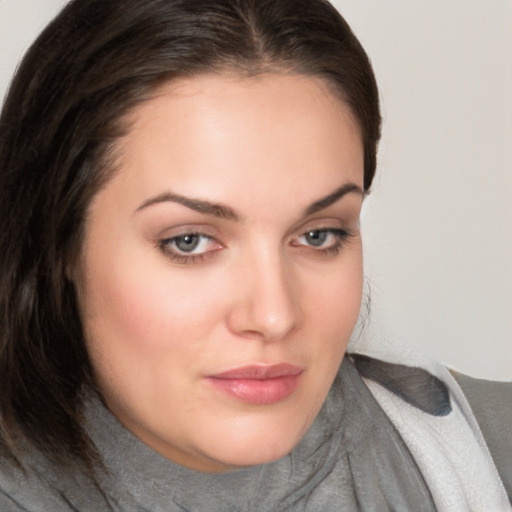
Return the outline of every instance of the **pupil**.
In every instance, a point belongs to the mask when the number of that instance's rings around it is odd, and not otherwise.
[[[324,231],[315,230],[308,233],[307,232],[306,238],[308,242],[311,246],[321,246],[325,241],[327,237],[327,233]]]
[[[186,252],[190,252],[194,250],[198,246],[199,242],[199,235],[189,234],[191,235],[185,235],[179,237],[175,239],[176,247],[181,251]]]

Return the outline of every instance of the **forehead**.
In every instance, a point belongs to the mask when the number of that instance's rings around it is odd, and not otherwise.
[[[119,178],[139,195],[141,200],[169,189],[177,193],[221,201],[240,200],[240,191],[250,191],[253,198],[259,194],[270,201],[285,191],[308,204],[315,195],[320,196],[346,181],[351,181],[362,187],[363,173],[363,152],[360,131],[350,109],[324,80],[300,75],[271,74],[245,78],[229,75],[205,75],[176,80],[159,88],[152,99],[134,109],[128,120],[129,129],[118,146]]]

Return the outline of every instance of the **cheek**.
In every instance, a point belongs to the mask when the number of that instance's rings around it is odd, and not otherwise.
[[[303,286],[310,289],[303,294],[308,298],[308,314],[315,318],[319,326],[342,335],[344,339],[347,332],[351,333],[358,316],[362,297],[363,277],[362,253],[360,244],[358,241],[356,246],[341,259],[340,264],[327,273],[323,274],[314,287],[310,284]]]
[[[213,271],[207,267],[186,268],[173,266],[158,252],[148,251],[147,248],[111,246],[100,259],[87,258],[88,267],[84,268],[82,315],[88,351],[101,388],[118,396],[128,386],[132,376],[136,375],[139,389],[156,390],[189,382],[192,377],[202,370],[200,363],[222,353],[226,338],[225,323],[227,300],[234,285],[231,272]]]
[[[91,268],[87,276],[82,311],[87,346],[98,383],[113,409],[131,410],[133,406],[151,400],[168,404],[168,393],[173,390],[174,396],[193,376],[209,341],[208,332],[214,330],[219,314],[215,309],[216,302],[211,297],[212,287],[197,288],[187,279],[188,286],[152,261],[133,261],[121,266],[118,259],[116,266],[106,262]]]
[[[189,339],[189,346],[198,336],[200,331],[208,332],[216,318],[214,288],[194,283],[195,279],[181,280],[174,277],[159,266],[152,265],[149,261],[146,265],[138,261],[124,266],[118,265],[114,267],[105,265],[90,272],[87,279],[83,311],[85,323],[91,340],[109,340],[109,344],[123,344],[127,348],[139,351],[141,356],[152,356],[148,349],[160,349],[171,346],[179,346],[182,339]]]
[[[314,361],[311,373],[310,391],[316,396],[315,400],[319,407],[324,399],[339,367],[358,317],[361,303],[363,276],[362,253],[359,243],[344,254],[328,271],[314,275],[315,279],[311,279],[311,272],[303,273],[301,283],[303,302],[303,329],[304,349]]]

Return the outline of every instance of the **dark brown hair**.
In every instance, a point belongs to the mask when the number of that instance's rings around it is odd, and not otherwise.
[[[26,440],[58,461],[80,460],[92,466],[94,451],[80,421],[85,390],[93,388],[92,372],[85,348],[74,288],[66,276],[66,268],[80,252],[83,229],[89,202],[108,177],[111,148],[123,132],[123,118],[132,108],[149,97],[158,85],[173,78],[207,72],[229,71],[249,75],[272,71],[297,73],[325,78],[336,89],[351,108],[361,130],[364,149],[364,187],[368,191],[375,173],[377,144],[380,136],[380,117],[377,87],[368,57],[343,18],[326,0],[72,0],[34,43],[23,60],[10,87],[0,119],[0,448],[11,458]]]

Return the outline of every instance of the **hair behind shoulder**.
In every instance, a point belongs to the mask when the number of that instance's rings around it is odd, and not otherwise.
[[[115,170],[115,142],[127,129],[123,120],[136,105],[148,99],[157,86],[174,78],[209,72],[234,71],[246,76],[275,70],[317,76],[326,79],[350,106],[361,129],[365,159],[364,189],[369,190],[375,171],[377,146],[380,135],[380,117],[377,87],[368,57],[345,21],[326,0],[72,0],[41,34],[24,58],[11,85],[0,119],[0,416],[0,448],[14,458],[26,440],[60,464],[80,460],[92,468],[98,459],[83,427],[82,412],[85,393],[94,387],[94,376],[87,354],[74,287],[66,275],[79,255],[90,200]]]

